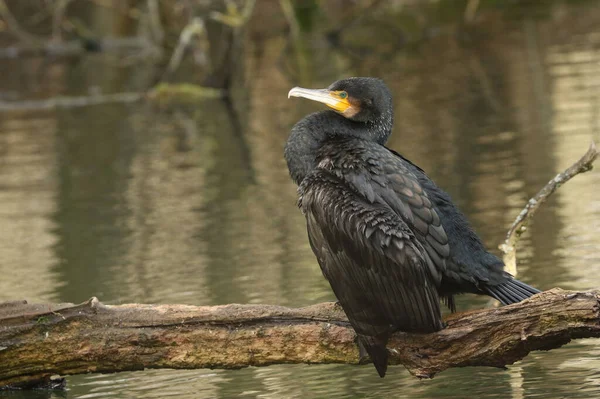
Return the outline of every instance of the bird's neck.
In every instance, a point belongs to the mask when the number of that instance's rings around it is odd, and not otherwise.
[[[349,138],[353,137],[357,139],[366,140],[382,145],[386,143],[391,133],[393,122],[391,112],[376,122],[369,122],[365,123],[351,121],[333,111],[322,111],[310,115],[300,121],[293,127],[285,148],[285,156],[290,174],[296,184],[300,184],[305,177],[317,167],[317,155],[320,148],[329,141],[341,138]]]

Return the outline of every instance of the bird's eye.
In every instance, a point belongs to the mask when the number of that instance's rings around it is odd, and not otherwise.
[[[347,92],[343,91],[341,91],[338,96],[339,96],[339,98],[343,99],[347,98],[348,95]]]

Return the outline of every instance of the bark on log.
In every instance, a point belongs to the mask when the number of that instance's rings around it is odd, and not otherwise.
[[[209,307],[178,305],[154,305],[134,304],[107,306],[93,298],[82,304],[28,304],[24,301],[0,304],[0,387],[30,386],[50,381],[51,376],[96,372],[110,372],[156,368],[224,368],[229,369],[287,363],[334,363],[359,364],[359,359],[354,335],[341,308],[329,302],[298,309],[267,305],[228,305]],[[600,292],[572,292],[554,289],[535,296],[519,304],[452,315],[446,320],[448,328],[433,334],[396,334],[389,343],[392,364],[403,364],[414,376],[428,378],[450,367],[479,366],[503,367],[525,357],[531,350],[547,350],[561,346],[573,339],[600,336]]]

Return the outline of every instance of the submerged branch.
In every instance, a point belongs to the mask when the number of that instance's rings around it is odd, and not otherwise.
[[[593,140],[588,151],[575,163],[563,172],[558,174],[551,180],[533,197],[529,201],[513,223],[508,232],[505,241],[499,247],[503,253],[503,260],[506,266],[506,270],[516,276],[516,246],[522,234],[527,228],[529,222],[537,210],[554,192],[559,187],[578,174],[586,172],[593,168],[593,163],[600,153],[599,153]]]
[[[251,366],[297,363],[326,364],[333,363],[360,364],[354,333],[341,309],[333,303],[324,303],[298,309],[267,305],[228,305],[209,307],[178,305],[151,305],[135,304],[106,306],[93,298],[82,305],[62,304],[28,304],[24,301],[0,304],[0,386],[31,386],[48,382],[55,374],[66,375],[93,372],[111,372],[157,368],[193,369],[198,368],[218,368],[233,369]],[[434,334],[414,334],[398,333],[389,342],[391,364],[403,364],[415,377],[427,378],[450,367],[479,366],[503,367],[526,356],[530,351],[556,348],[576,338],[600,337],[599,292],[571,292],[554,289],[514,305],[452,315],[447,321],[447,328]]]

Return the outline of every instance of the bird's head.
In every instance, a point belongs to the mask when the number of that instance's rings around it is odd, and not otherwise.
[[[323,103],[343,116],[352,121],[367,123],[375,123],[379,122],[383,119],[391,119],[392,113],[392,97],[391,93],[383,81],[377,78],[365,77],[353,77],[334,82],[326,89],[310,89],[295,87],[289,91],[288,97],[302,97]]]

